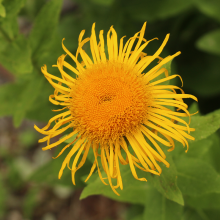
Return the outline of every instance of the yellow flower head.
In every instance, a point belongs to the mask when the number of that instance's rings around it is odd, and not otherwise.
[[[97,167],[101,181],[107,185],[99,167],[102,166],[112,190],[118,195],[116,188],[124,189],[120,172],[119,163],[124,165],[129,164],[133,176],[140,181],[148,181],[144,178],[138,178],[135,167],[147,172],[158,175],[162,172],[158,162],[162,162],[169,168],[169,164],[165,159],[165,155],[158,143],[168,146],[168,152],[174,149],[174,139],[188,146],[187,139],[195,140],[189,133],[194,130],[181,118],[190,116],[183,98],[191,98],[197,101],[195,96],[184,94],[183,90],[173,85],[162,85],[160,84],[178,76],[178,75],[169,76],[168,70],[161,67],[181,53],[179,52],[165,58],[158,57],[169,39],[169,33],[160,47],[152,56],[142,52],[149,42],[144,37],[146,22],[140,30],[123,45],[123,37],[118,45],[117,33],[112,26],[107,34],[107,53],[105,49],[103,30],[99,32],[99,42],[97,42],[94,23],[92,27],[91,37],[83,40],[84,30],[79,34],[79,45],[75,56],[62,44],[64,50],[66,54],[59,57],[56,65],[61,73],[61,78],[48,74],[46,65],[41,68],[44,75],[55,90],[53,95],[48,98],[53,104],[63,106],[61,113],[49,120],[48,125],[41,129],[35,126],[36,130],[45,135],[39,142],[47,141],[47,146],[43,150],[51,149],[75,135],[77,135],[74,141],[64,147],[58,156],[66,149],[72,145],[72,148],[65,159],[59,173],[60,179],[64,169],[67,165],[72,173],[72,180],[75,185],[75,173],[85,163],[89,150],[92,149],[94,156],[94,162],[86,182]],[[50,144],[50,139],[63,133],[68,129],[72,130],[69,134],[54,143]],[[92,57],[91,59],[83,49],[83,45],[89,41]],[[159,60],[158,64],[147,72],[143,72],[155,58]],[[75,63],[75,68],[64,60],[68,54]],[[75,79],[66,73],[64,67],[77,75]],[[183,112],[171,111],[167,106],[175,107]],[[71,169],[69,165],[71,157],[75,154]],[[117,185],[112,185],[112,178],[117,178]],[[164,74],[164,78],[157,80],[155,78]],[[122,155],[122,149],[126,154],[126,159]],[[77,61],[80,55],[83,62]],[[53,127],[49,130],[51,123],[55,123]],[[176,93],[176,89],[180,90],[181,94]],[[78,162],[81,155],[81,160]]]

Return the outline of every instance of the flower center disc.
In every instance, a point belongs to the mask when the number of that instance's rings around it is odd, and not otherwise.
[[[74,118],[74,126],[79,128],[88,137],[95,141],[102,143],[113,141],[136,129],[139,124],[146,118],[147,111],[147,107],[149,104],[150,97],[146,89],[146,87],[141,76],[138,77],[133,71],[126,68],[124,64],[108,62],[104,64],[97,64],[86,70],[79,77],[76,81],[76,83],[71,93],[72,99],[72,104],[71,111]]]

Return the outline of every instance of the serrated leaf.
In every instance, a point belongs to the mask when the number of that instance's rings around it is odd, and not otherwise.
[[[154,187],[163,195],[168,199],[169,199],[180,204],[180,205],[184,205],[184,202],[182,194],[180,190],[177,185],[177,173],[176,168],[171,156],[168,153],[166,160],[169,162],[170,166],[169,168],[165,167],[165,165],[161,164],[162,172],[160,176],[153,175],[151,180]]]
[[[216,172],[214,168],[207,163],[206,163],[201,160],[193,158],[189,158],[181,157],[176,162],[177,169],[178,175],[178,185],[183,194],[187,195],[196,196],[209,193],[220,193],[220,175]]]
[[[190,134],[196,139],[194,141],[190,140],[189,139],[189,143],[192,142],[198,141],[204,139],[212,134],[220,128],[220,110],[217,110],[213,112],[206,115],[207,116],[202,116],[192,117],[192,121],[191,122],[190,127],[195,128],[195,131]]]
[[[31,46],[34,58],[41,55],[42,51],[46,50],[50,45],[51,41],[53,38],[58,21],[59,15],[61,8],[62,4],[62,0],[54,0],[46,3],[42,8],[38,14],[35,20],[34,25],[29,37],[29,41]]]
[[[220,55],[220,29],[218,29],[213,31],[212,31],[206,34],[199,39],[196,43],[197,48],[198,48],[204,51],[218,55]]]
[[[18,75],[23,74],[30,73],[34,70],[33,69],[31,58],[31,51],[27,41],[26,40],[21,34],[20,36],[16,38],[16,40],[9,44],[7,46],[0,54],[0,63],[13,74],[17,74]]]
[[[174,220],[181,219],[181,218],[183,214],[183,208],[182,206],[167,199],[162,195],[157,192],[156,190],[152,189],[148,191],[148,194],[146,198],[145,208],[143,216],[144,217],[143,219],[162,220]]]
[[[25,88],[20,96],[20,99],[17,100],[17,103],[15,107],[15,113],[13,118],[14,126],[16,127],[20,126],[21,123],[25,116],[27,112],[34,104],[40,92],[42,92],[41,88],[43,84],[44,80],[44,78],[43,77],[39,77],[37,73],[33,72],[32,74],[33,74],[30,80],[26,82]]]

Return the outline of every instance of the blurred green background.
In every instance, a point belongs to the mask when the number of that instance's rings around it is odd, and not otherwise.
[[[48,100],[49,95],[53,93],[53,89],[40,72],[41,65],[47,64],[49,73],[59,76],[58,70],[51,67],[64,52],[61,46],[61,39],[65,38],[64,44],[73,54],[76,52],[80,30],[86,29],[85,37],[90,36],[92,23],[96,22],[96,33],[103,28],[105,35],[112,24],[120,37],[126,35],[126,40],[140,30],[144,22],[147,21],[145,39],[159,38],[159,40],[151,42],[144,51],[150,55],[153,54],[162,42],[168,32],[171,38],[160,56],[164,57],[179,51],[183,53],[172,62],[172,74],[179,74],[183,79],[185,92],[195,95],[199,100],[198,107],[201,114],[206,114],[220,108],[220,0],[65,0],[0,0],[0,118],[0,219],[5,220],[82,220],[125,220],[141,220],[140,213],[144,212],[142,205],[134,205],[115,201],[102,196],[92,196],[80,201],[79,196],[85,184],[80,179],[90,171],[91,162],[87,162],[85,166],[76,174],[77,186],[72,185],[70,172],[66,171],[60,181],[57,177],[64,155],[56,160],[51,159],[60,149],[43,152],[41,148],[45,145],[36,143],[41,136],[33,129],[33,125],[43,126],[55,113],[50,110],[58,108],[52,105]],[[220,209],[205,206],[203,210],[189,205],[184,208],[184,219],[220,220]],[[176,79],[175,84],[180,86],[180,81]],[[179,219],[174,217],[168,218],[174,220]],[[191,104],[190,99],[185,102]],[[219,196],[216,201],[220,202]]]

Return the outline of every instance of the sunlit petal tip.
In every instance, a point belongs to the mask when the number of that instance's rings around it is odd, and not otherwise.
[[[45,147],[43,147],[42,150],[44,151],[49,150]],[[41,143],[40,141],[39,143]]]
[[[60,170],[58,175],[58,179],[61,179],[63,173],[63,169],[62,171]]]
[[[91,29],[93,35],[94,32],[95,34],[95,27],[96,23],[94,22],[92,25],[92,31]]]

